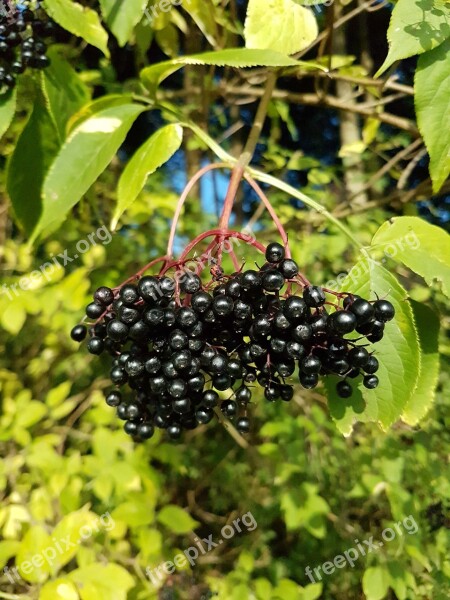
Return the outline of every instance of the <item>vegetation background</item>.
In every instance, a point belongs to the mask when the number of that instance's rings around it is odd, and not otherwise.
[[[42,74],[28,71],[20,77],[16,91],[1,94],[0,256],[2,283],[0,298],[0,450],[0,598],[23,600],[222,599],[238,600],[445,599],[450,596],[448,451],[449,447],[449,344],[445,294],[449,280],[449,197],[450,5],[443,0],[336,0],[332,2],[289,0],[187,0],[170,5],[152,0],[93,1],[48,0],[40,4],[60,25],[49,52],[53,64]],[[387,339],[386,387],[375,397],[378,417],[326,398],[325,390],[298,390],[290,405],[254,403],[256,427],[245,440],[216,423],[187,434],[180,443],[170,443],[160,434],[135,448],[103,397],[108,372],[68,338],[70,329],[80,319],[93,291],[101,284],[115,286],[165,250],[172,214],[184,185],[203,165],[240,156],[273,66],[278,76],[252,165],[295,189],[263,185],[290,237],[295,259],[315,284],[323,284],[349,272],[359,256],[340,224],[384,266],[375,273],[356,276],[355,287],[391,291],[400,310],[414,311],[416,325],[405,311],[404,334]],[[194,236],[216,225],[229,173],[215,171],[195,187],[184,209],[176,240],[177,252]],[[154,585],[146,573],[195,543],[195,537],[219,539],[221,527],[250,511],[258,528],[238,535]],[[417,533],[401,535],[347,567],[312,583],[305,572],[355,546],[355,540],[381,539],[382,531],[410,515],[418,523]],[[249,223],[264,244],[278,235],[248,184],[241,185],[232,226],[238,230]],[[83,526],[93,533],[38,568],[24,569],[24,563],[66,539],[78,542]],[[59,256],[58,266],[22,290],[18,281]],[[189,64],[189,59],[154,67],[161,62],[208,51],[220,52]],[[113,130],[91,127],[96,118],[114,120]],[[149,140],[140,169],[132,157]],[[97,525],[106,512],[115,521],[111,529]],[[75,258],[79,240],[97,240]],[[251,262],[254,255],[241,246],[239,257]],[[293,54],[304,63],[286,63]],[[352,416],[360,417],[350,436]],[[112,233],[100,240],[100,227]],[[234,55],[219,53],[234,47]]]

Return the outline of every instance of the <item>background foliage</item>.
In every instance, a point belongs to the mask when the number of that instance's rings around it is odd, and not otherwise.
[[[448,322],[445,311],[450,279],[448,225],[449,155],[450,7],[444,0],[402,0],[387,2],[203,1],[187,0],[164,11],[156,1],[80,2],[49,0],[41,3],[60,26],[50,53],[53,65],[42,74],[24,74],[16,91],[0,95],[1,173],[0,238],[3,288],[0,297],[1,356],[0,475],[0,568],[18,566],[21,576],[12,583],[4,571],[0,577],[0,598],[72,600],[170,598],[294,599],[399,598],[443,599],[449,597],[448,526],[449,485],[444,466],[448,447]],[[330,281],[356,292],[388,294],[398,310],[395,326],[380,347],[382,387],[346,403],[323,390],[298,392],[290,406],[256,403],[257,428],[247,440],[232,437],[219,423],[188,434],[180,444],[170,444],[160,435],[135,449],[102,399],[107,382],[88,356],[69,340],[68,333],[99,284],[116,285],[154,257],[164,254],[171,217],[186,179],[217,157],[230,165],[241,153],[270,69],[279,68],[268,116],[252,165],[254,177],[262,182],[290,236],[295,258],[316,285]],[[144,573],[193,544],[195,536],[219,538],[221,526],[250,510],[259,527],[235,537],[201,558],[195,567],[178,570],[155,587]],[[226,188],[225,175],[207,177],[186,206],[177,239],[178,251],[189,239],[215,225]],[[418,524],[417,534],[400,536],[370,555],[313,585],[305,573],[371,536],[379,540],[382,531],[410,514]],[[116,524],[109,532],[103,528],[54,562],[25,574],[19,565],[66,536],[77,541],[80,530],[108,511]],[[232,227],[252,226],[263,243],[277,236],[250,189],[243,183]],[[23,290],[20,280],[67,250],[70,258]],[[110,243],[99,240],[75,259],[77,243],[105,226],[114,231]]]

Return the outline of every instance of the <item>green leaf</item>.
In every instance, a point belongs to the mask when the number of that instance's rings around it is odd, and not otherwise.
[[[217,25],[214,12],[214,7],[212,3],[205,2],[205,0],[189,0],[189,2],[184,2],[183,5],[184,10],[189,14],[212,46],[216,46],[218,36]]]
[[[142,494],[140,495],[135,494],[132,500],[118,505],[112,513],[112,518],[116,521],[123,521],[127,526],[132,527],[147,526],[154,522],[154,509],[153,502],[149,502],[149,498]]]
[[[195,527],[199,525],[199,522],[195,521],[186,511],[175,505],[165,505],[158,514],[157,520],[168,528],[173,532],[177,534],[183,534],[191,532]]]
[[[45,560],[47,549],[53,545],[50,537],[42,526],[36,525],[29,528],[22,541],[19,552],[17,553],[16,560],[20,574],[26,581],[34,583],[41,583],[48,579],[50,571],[49,561]],[[36,554],[41,560],[32,561]]]
[[[9,559],[17,554],[21,546],[21,542],[17,540],[4,540],[0,542],[0,569],[4,569],[3,568],[9,560]]]
[[[66,126],[70,118],[82,108],[90,99],[90,94],[88,89],[68,62],[51,46],[48,53],[51,63],[49,67],[44,70],[42,80],[42,89],[46,102],[49,114],[53,120],[61,142],[66,138]]]
[[[47,408],[46,405],[39,401],[31,401],[27,403],[26,410],[18,413],[15,423],[18,427],[29,428],[39,422],[47,412]]]
[[[450,173],[450,136],[446,134],[450,129],[450,38],[434,50],[426,53],[419,58],[418,64],[415,76],[415,104],[418,126],[423,137],[430,156],[430,173],[433,184],[433,190],[436,194],[440,189]]]
[[[95,99],[89,102],[73,115],[69,121],[67,128],[69,134],[80,125],[84,121],[98,113],[108,108],[115,106],[120,106],[125,104],[129,104],[133,102],[133,98],[132,94],[109,94]]]
[[[135,582],[132,576],[122,567],[113,563],[106,564],[98,563],[93,564],[71,571],[67,578],[74,582],[77,587],[81,600],[126,600],[128,591],[135,586]]]
[[[54,543],[56,552],[51,567],[53,574],[57,573],[63,566],[70,562],[77,552],[80,544],[90,537],[95,534],[98,529],[98,518],[95,514],[84,509],[70,513],[61,520],[52,533],[52,538],[58,541],[66,540],[66,543],[61,543],[58,548]]]
[[[438,315],[427,306],[419,302],[411,301],[421,349],[421,367],[417,387],[412,396],[409,400],[402,414],[402,420],[412,426],[416,425],[427,414],[434,402],[439,373],[439,335],[440,323]]]
[[[303,600],[302,588],[295,582],[289,579],[285,578],[281,578],[269,597],[272,600]],[[247,598],[251,597],[249,594],[245,597]]]
[[[0,139],[8,129],[14,116],[16,108],[16,90],[14,89],[0,95]]]
[[[22,328],[26,320],[27,313],[25,309],[22,304],[16,301],[10,301],[6,308],[2,312],[0,316],[0,322],[2,327],[11,334],[16,335]]]
[[[123,213],[136,199],[143,188],[149,175],[153,173],[161,166],[168,161],[181,146],[183,131],[181,126],[172,124],[164,127],[151,136],[136,152],[128,163],[119,181],[118,190],[118,204],[111,225],[112,230],[116,228],[119,218]]]
[[[245,25],[244,35],[247,48],[256,49],[270,49],[289,56],[306,48],[318,37],[318,26],[313,12],[309,9],[301,6],[294,0],[254,0],[249,0]]]
[[[420,367],[420,348],[412,310],[407,298],[407,293],[392,274],[383,267],[372,260],[363,259],[355,265],[342,284],[341,291],[349,291],[369,299],[375,298],[375,294],[389,299],[395,307],[396,315],[394,320],[386,324],[384,338],[373,347],[380,365],[377,375],[380,381],[379,386],[374,390],[367,390],[359,380],[353,380],[353,396],[348,399],[339,398],[335,390],[336,377],[328,377],[326,383],[330,412],[339,430],[345,435],[350,435],[354,422],[376,422],[385,430],[398,420],[415,391]]]
[[[376,74],[376,77],[380,75],[396,61],[416,55],[421,54],[438,46],[450,36],[450,10],[444,0],[398,0],[393,10],[387,35],[389,44],[388,56]]]
[[[249,68],[257,66],[279,67],[314,66],[310,63],[295,60],[272,50],[260,50],[240,48],[241,49],[227,49],[214,52],[208,52],[200,54],[182,57],[160,63],[147,67],[141,71],[141,77],[143,82],[153,95],[161,82],[184,66],[187,65],[204,65],[227,66],[239,68]]]
[[[59,147],[54,123],[42,101],[38,99],[35,103],[32,115],[20,135],[13,153],[9,161],[7,171],[7,190],[17,219],[27,234],[31,233],[38,222],[42,207],[41,196],[41,191],[46,172],[57,154]]]
[[[60,578],[45,584],[39,591],[39,600],[79,600],[80,597],[74,584],[69,580]]]
[[[89,44],[101,50],[105,56],[109,58],[108,41],[108,35],[104,28],[102,27],[99,16],[94,10],[83,6],[71,0],[45,0],[44,5],[46,11],[58,24],[71,33],[82,38]]]
[[[306,586],[302,591],[300,600],[315,600],[319,599],[322,595],[323,587],[323,583],[317,583],[311,584]]]
[[[54,408],[62,404],[67,398],[69,394],[72,385],[71,381],[65,381],[60,384],[52,388],[48,393],[46,397],[46,403],[50,408]]]
[[[179,33],[177,28],[170,22],[166,27],[155,32],[155,41],[166,55],[173,58],[179,56]]]
[[[423,277],[430,287],[435,280],[442,282],[442,291],[450,298],[450,235],[441,228],[430,224],[418,217],[395,217],[384,223],[375,234],[372,240],[371,250],[383,252],[385,256],[402,263],[416,273]]]
[[[398,600],[406,600],[408,595],[407,592],[407,565],[399,561],[390,560],[387,565],[389,573],[390,581],[390,586],[393,590]]]
[[[77,203],[108,165],[123,142],[130,128],[137,116],[146,109],[142,106],[131,104],[126,104],[106,109],[83,121],[71,134],[64,144],[50,168],[43,186],[42,214],[33,232],[33,240],[51,223],[64,217],[71,208]]]
[[[318,539],[324,539],[326,532],[326,521],[325,516],[330,510],[326,501],[319,495],[317,486],[307,483],[302,483],[298,489],[283,492],[281,499],[281,507],[283,511],[285,523],[288,530],[296,530],[302,527]]]
[[[382,600],[386,595],[389,589],[389,574],[386,568],[378,566],[368,568],[364,573],[362,582],[363,590],[367,600]]]
[[[123,47],[130,39],[134,28],[140,21],[148,4],[148,0],[100,0],[101,11],[105,22],[118,41],[119,46]]]

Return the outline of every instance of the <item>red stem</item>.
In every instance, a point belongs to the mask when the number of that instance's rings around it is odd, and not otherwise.
[[[222,212],[219,223],[219,227],[222,231],[226,231],[228,228],[236,194],[244,173],[244,169],[241,165],[237,164],[233,169],[224,203]]]
[[[168,259],[168,257],[167,256],[163,256],[153,260],[142,268],[137,273],[120,284],[119,286],[115,287],[113,291],[119,290],[120,289],[125,285],[128,283],[133,281],[139,277],[146,271],[156,264],[160,262],[162,262],[167,263]]]
[[[227,230],[228,231],[214,230],[202,234],[196,238],[188,245],[180,258],[180,261],[184,260],[191,250],[200,242],[204,239],[213,235],[226,239],[231,238],[236,238],[246,242],[254,247],[264,254],[266,249],[263,245],[255,240],[251,237],[247,235],[237,231]]]
[[[240,239],[251,245],[264,254],[265,252],[265,247],[254,239],[240,232],[230,231],[212,230],[201,234],[191,241],[184,251],[179,260],[171,262],[167,261],[160,273],[160,276],[164,275],[170,268],[178,267],[189,260],[187,257],[194,247],[208,237],[214,237],[213,242],[207,247],[209,252],[214,246],[214,245],[228,238],[235,238]],[[204,254],[201,256],[205,256],[205,252]]]
[[[263,203],[269,213],[279,232],[286,249],[286,257],[291,259],[291,253],[289,245],[288,236],[282,224],[269,200],[261,188],[251,176],[247,174],[244,175],[245,178],[257,194]]]
[[[229,166],[225,163],[214,163],[204,167],[193,176],[186,186],[178,201],[172,222],[167,248],[167,257],[172,258],[173,254],[173,245],[177,227],[183,206],[190,192],[202,176],[208,172],[217,169],[227,168]]]

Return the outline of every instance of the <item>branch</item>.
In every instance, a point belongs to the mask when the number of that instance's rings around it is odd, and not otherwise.
[[[374,118],[398,128],[407,131],[416,137],[420,137],[419,130],[414,122],[399,116],[383,112],[381,113],[358,104],[354,103],[345,102],[334,96],[327,95],[322,98],[318,98],[317,94],[305,93],[293,93],[282,90],[274,90],[273,97],[284,100],[288,102],[314,106],[323,105],[339,110],[349,111],[365,116]],[[227,86],[225,91],[238,95],[252,95],[259,98],[263,92],[257,88],[233,86]]]
[[[262,90],[261,98],[249,136],[243,151],[236,165],[233,170],[226,196],[224,203],[223,211],[219,223],[219,227],[223,232],[227,230],[233,207],[237,191],[245,170],[252,160],[258,141],[259,141],[267,114],[270,101],[276,84],[277,76],[276,71],[271,71],[268,76],[264,90]]]
[[[384,7],[384,3],[378,5],[376,4],[377,0],[370,0],[365,3],[360,5],[333,23],[333,30],[335,30],[343,25],[347,22],[355,17],[362,12],[367,11],[374,12],[374,11]],[[302,57],[329,35],[328,29],[325,29],[309,46],[300,52],[295,55],[295,58],[298,59]]]
[[[426,146],[417,153],[403,171],[402,174],[397,183],[397,190],[403,190],[410,175],[413,170],[417,164],[428,152]]]
[[[412,152],[418,148],[422,143],[422,139],[418,138],[413,142],[394,156],[379,169],[367,182],[361,189],[360,191],[349,198],[348,202],[351,202],[354,198],[357,195],[362,191],[366,191],[372,188],[372,187],[385,173],[389,172],[392,167],[405,158]]]

